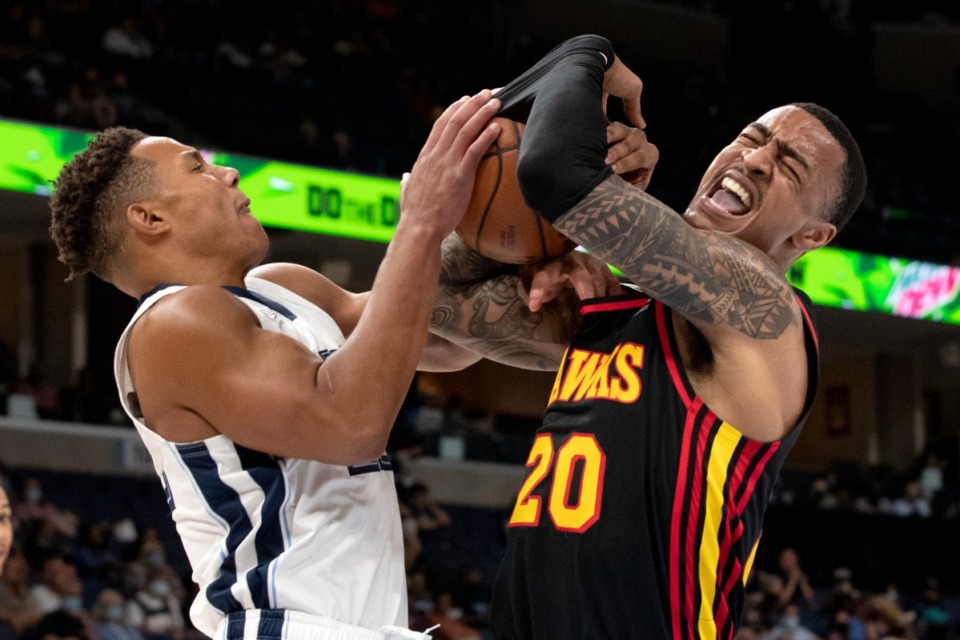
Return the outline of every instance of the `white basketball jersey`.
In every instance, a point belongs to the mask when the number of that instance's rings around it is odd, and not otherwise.
[[[385,625],[407,626],[407,602],[402,537],[393,473],[387,456],[358,467],[339,466],[301,459],[280,458],[237,445],[222,434],[185,445],[164,440],[143,423],[127,364],[127,346],[133,324],[158,300],[183,289],[183,285],[155,289],[146,296],[119,341],[115,357],[115,372],[124,408],[134,422],[164,486],[172,515],[200,590],[189,612],[196,629],[212,637],[221,619],[229,613],[250,609],[282,609],[313,614],[373,630]],[[228,288],[256,314],[262,328],[290,336],[325,358],[342,344],[345,338],[331,317],[313,304],[279,285],[257,278],[247,278],[247,289]]]

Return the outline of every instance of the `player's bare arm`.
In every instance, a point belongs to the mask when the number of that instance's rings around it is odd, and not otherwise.
[[[537,370],[555,370],[566,346],[577,326],[580,299],[619,294],[619,282],[599,259],[577,252],[572,252],[560,259],[519,268],[489,259],[468,248],[454,234],[444,241],[442,252],[442,276],[431,322],[431,332],[486,358],[521,368]]]
[[[777,339],[791,326],[799,326],[800,316],[793,291],[774,263],[759,250],[735,237],[691,228],[672,208],[612,175],[554,224],[570,237],[589,246],[594,254],[618,266],[628,278],[653,297],[658,299],[700,326],[724,325],[754,339]]]
[[[413,377],[422,350],[426,342],[434,289],[423,282],[439,282],[441,244],[463,214],[479,159],[499,131],[486,125],[497,107],[487,91],[454,103],[436,122],[401,192],[401,217],[361,313],[344,345],[324,360],[291,339],[261,329],[251,312],[228,292],[218,287],[191,287],[160,302],[139,321],[130,345],[130,365],[135,385],[157,385],[140,402],[146,422],[171,441],[188,441],[221,432],[240,444],[277,455],[309,458],[336,464],[353,464],[379,458]]]
[[[286,335],[262,329],[251,311],[233,295],[219,287],[195,286],[161,300],[139,320],[132,333],[129,356],[131,371],[146,424],[166,439],[176,442],[190,442],[221,434],[244,446],[279,456],[308,458],[334,463],[349,464],[374,459],[383,452],[377,426],[387,419],[385,407],[360,390],[370,383],[369,375],[361,379],[342,369],[347,359],[323,359]]]
[[[630,280],[680,314],[690,323],[675,322],[691,381],[711,408],[747,436],[766,441],[781,438],[796,422],[802,410],[807,386],[806,361],[799,303],[785,278],[766,254],[734,237],[693,228],[668,206],[612,175],[555,223],[561,232],[590,247],[596,256],[617,265]]]

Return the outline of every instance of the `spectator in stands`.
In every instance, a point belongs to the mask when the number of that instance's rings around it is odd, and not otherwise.
[[[927,579],[921,598],[914,610],[917,628],[917,635],[919,640],[942,640],[947,638],[951,625],[951,617],[944,602],[939,580],[932,577]]]
[[[865,622],[861,614],[862,599],[860,590],[854,587],[851,571],[845,567],[838,567],[833,573],[834,584],[831,591],[821,609],[821,618],[825,631],[824,635],[828,640],[839,637],[848,640],[867,640],[867,631]]]
[[[7,493],[5,487],[0,484],[0,572],[2,572],[6,561],[13,544],[13,513],[10,501]]]
[[[77,535],[78,517],[70,511],[60,508],[52,502],[45,499],[42,482],[36,476],[28,476],[22,479],[19,494],[19,500],[14,503],[14,518],[20,527],[33,528],[39,522],[48,523],[57,533],[71,538]]]
[[[789,604],[794,604],[798,606],[800,612],[804,613],[812,609],[815,603],[815,592],[805,572],[801,567],[799,555],[796,549],[792,547],[782,549],[778,559],[778,568],[780,576],[783,581],[783,585],[779,598],[779,607],[784,608]]]
[[[785,606],[783,613],[778,621],[772,628],[760,635],[761,640],[818,640],[818,636],[811,630],[801,622],[800,607],[794,603],[790,603]]]
[[[154,54],[154,45],[141,30],[137,17],[131,14],[127,14],[122,17],[118,23],[112,25],[105,31],[102,42],[102,47],[105,53],[142,60],[146,60],[152,58]]]
[[[478,567],[471,565],[465,565],[459,573],[458,580],[454,583],[451,590],[454,605],[463,612],[461,619],[464,623],[480,630],[486,629],[489,623],[489,604],[491,596],[490,590],[484,579],[483,573]]]
[[[29,593],[29,599],[33,607],[43,615],[64,608],[75,611],[78,599],[82,609],[82,583],[77,574],[75,566],[60,555],[51,555],[43,561],[40,567],[40,581],[31,587]]]
[[[915,612],[907,612],[902,609],[886,595],[873,595],[868,598],[865,604],[864,621],[868,631],[868,637],[872,640],[911,640],[915,637],[913,623],[915,616]]]
[[[432,496],[429,487],[425,484],[420,482],[414,484],[409,490],[409,505],[412,513],[417,522],[421,534],[431,532],[450,525],[452,520],[449,514]]]
[[[184,636],[185,624],[180,605],[175,596],[166,571],[161,568],[148,569],[144,586],[136,592],[127,603],[127,622],[138,627],[144,635],[161,635],[170,636],[176,640],[180,640]]]
[[[923,495],[932,507],[942,506],[941,502],[945,491],[944,470],[946,466],[946,460],[937,455],[935,452],[931,452],[926,457],[923,468],[921,469],[918,481],[921,486]]]
[[[418,522],[407,502],[399,502],[399,508],[400,514],[405,568],[408,573],[412,571],[420,558],[423,551],[423,544],[420,534]]]
[[[149,528],[144,530],[143,538],[137,560],[145,569],[145,574],[159,575],[164,578],[172,594],[178,603],[182,603],[186,596],[186,590],[181,579],[167,561],[166,552],[155,530]]]
[[[905,484],[901,496],[893,501],[892,510],[892,514],[902,517],[917,517],[926,518],[932,516],[932,509],[929,501],[924,494],[923,488],[919,480],[915,479],[910,479]]]
[[[411,629],[422,631],[432,626],[426,617],[433,608],[433,597],[425,571],[417,569],[409,572],[407,576],[407,587],[410,624]]]
[[[77,568],[78,574],[85,583],[102,584],[118,584],[122,570],[122,563],[111,547],[108,526],[105,522],[81,522],[80,532],[74,552],[74,561]]]
[[[19,380],[14,387],[14,392],[25,395],[32,398],[38,417],[42,419],[57,419],[60,415],[60,391],[56,386],[49,382],[39,368],[34,366],[27,375]]]
[[[107,93],[106,85],[101,76],[100,70],[96,66],[90,65],[83,70],[82,75],[70,82],[68,90],[68,99],[64,106],[64,121],[74,127],[88,129],[94,129],[105,128],[117,124],[117,108]]]
[[[38,624],[43,617],[42,613],[34,606],[29,593],[30,568],[24,555],[18,552],[13,552],[9,557],[0,576],[0,620],[5,622],[12,626],[15,631],[21,632]]]
[[[438,590],[434,595],[432,610],[425,615],[430,625],[440,625],[431,631],[432,637],[438,640],[482,640],[482,635],[478,630],[463,622],[462,617],[463,611],[453,604],[452,594],[447,590]]]
[[[126,617],[126,610],[127,604],[122,594],[116,589],[108,588],[101,591],[94,604],[91,612],[97,632],[101,640],[144,640],[144,637],[138,626],[128,623]]]
[[[92,619],[84,607],[83,596],[83,584],[79,579],[73,566],[59,557],[53,556],[44,563],[42,570],[42,582],[31,588],[28,596],[34,605],[43,615],[36,627],[36,636],[42,640],[65,639],[88,640],[96,640]]]

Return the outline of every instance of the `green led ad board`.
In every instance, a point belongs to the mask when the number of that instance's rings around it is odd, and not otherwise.
[[[960,267],[950,266],[826,247],[801,257],[787,275],[791,282],[806,292],[816,304],[854,310],[880,312],[899,316],[960,324]]]
[[[209,162],[236,167],[241,172],[241,189],[250,197],[252,213],[266,226],[387,243],[392,235],[399,213],[399,180],[361,175],[217,151],[202,151]],[[805,291],[816,304],[854,310],[876,312],[960,325],[960,267],[956,267],[826,247],[800,258],[787,275],[791,282]],[[87,145],[91,133],[10,121],[0,120],[0,189],[46,195],[62,164]]]

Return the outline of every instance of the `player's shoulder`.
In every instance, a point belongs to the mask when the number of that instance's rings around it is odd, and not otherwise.
[[[326,279],[318,272],[303,265],[286,262],[276,262],[263,264],[251,270],[247,275],[253,277],[274,282],[282,286],[289,284],[297,284],[301,281],[307,282]]]
[[[251,270],[248,274],[248,278],[254,278],[267,281],[291,291],[323,308],[327,306],[340,295],[348,293],[322,274],[305,266],[294,263],[268,263]]]
[[[134,336],[145,337],[156,337],[172,334],[183,336],[195,335],[199,336],[223,330],[235,324],[241,325],[256,324],[256,320],[246,306],[224,287],[213,285],[191,285],[170,293],[151,303],[150,307],[139,318],[133,328]]]
[[[315,305],[333,317],[338,324],[348,332],[355,322],[354,316],[361,312],[366,298],[366,293],[354,293],[338,285],[320,273],[303,265],[291,263],[268,263],[250,271],[247,277],[261,279],[283,287]]]

